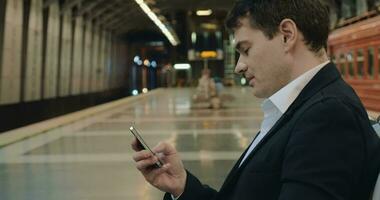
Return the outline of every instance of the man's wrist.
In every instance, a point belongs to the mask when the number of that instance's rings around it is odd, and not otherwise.
[[[176,199],[178,199],[180,195],[181,196],[183,194],[184,190],[184,188],[182,189],[182,188],[177,191],[174,191],[172,194],[171,192],[172,196],[173,197]]]
[[[173,197],[176,199],[177,199],[184,193],[185,189],[187,176],[187,172],[185,171],[184,175],[185,177],[182,184],[179,184],[183,187],[177,189],[176,191],[173,191],[172,196]]]

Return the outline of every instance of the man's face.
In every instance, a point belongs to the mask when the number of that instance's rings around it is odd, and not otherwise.
[[[243,74],[253,89],[253,94],[259,98],[267,98],[269,97],[287,84],[290,80],[291,71],[289,66],[286,63],[286,56],[283,50],[283,38],[280,33],[270,40],[265,36],[263,32],[252,27],[248,18],[246,17],[240,19],[241,26],[240,26],[234,30],[235,41],[237,50],[240,54],[238,62],[234,72]]]

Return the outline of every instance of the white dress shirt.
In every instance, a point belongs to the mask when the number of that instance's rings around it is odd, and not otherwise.
[[[306,72],[282,88],[270,97],[264,100],[261,106],[264,113],[264,118],[261,124],[259,135],[257,136],[251,144],[247,152],[241,162],[239,168],[241,165],[257,145],[265,136],[273,126],[277,122],[290,106],[298,96],[303,89],[310,81],[324,66],[331,61],[327,61],[319,65]],[[172,200],[177,200],[181,195],[175,199],[172,194]]]
[[[327,61],[311,69],[295,79],[282,88],[270,97],[264,100],[261,106],[264,113],[264,118],[261,124],[259,135],[257,136],[251,144],[247,152],[244,157],[240,163],[239,168],[241,165],[258,144],[265,136],[274,125],[281,117],[286,111],[298,96],[303,89],[310,81],[326,64],[331,61]]]

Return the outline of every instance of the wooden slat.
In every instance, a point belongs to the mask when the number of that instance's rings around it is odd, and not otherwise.
[[[367,110],[380,111],[380,80],[346,80],[354,89],[360,98]]]
[[[368,58],[369,60],[368,53],[368,47],[364,47],[366,48],[363,48],[363,69],[362,67],[363,71],[363,79],[367,79],[369,78],[368,69]]]
[[[353,51],[353,62],[354,72],[354,76],[352,76],[356,79],[358,79],[358,68],[357,55],[357,51],[355,48]]]
[[[377,79],[375,80],[379,79],[379,72],[380,74],[379,66],[379,48],[380,47],[376,46],[373,48],[375,49],[374,52],[374,79]]]
[[[344,77],[350,77],[349,70],[349,62],[347,58],[345,60],[345,67],[344,65],[345,69],[345,72]],[[349,52],[346,52],[345,55],[348,55]]]

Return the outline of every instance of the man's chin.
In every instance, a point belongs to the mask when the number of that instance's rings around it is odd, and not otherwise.
[[[252,89],[253,91],[253,95],[258,98],[268,98],[267,94],[265,92],[258,90],[256,90],[258,89],[253,87]]]

